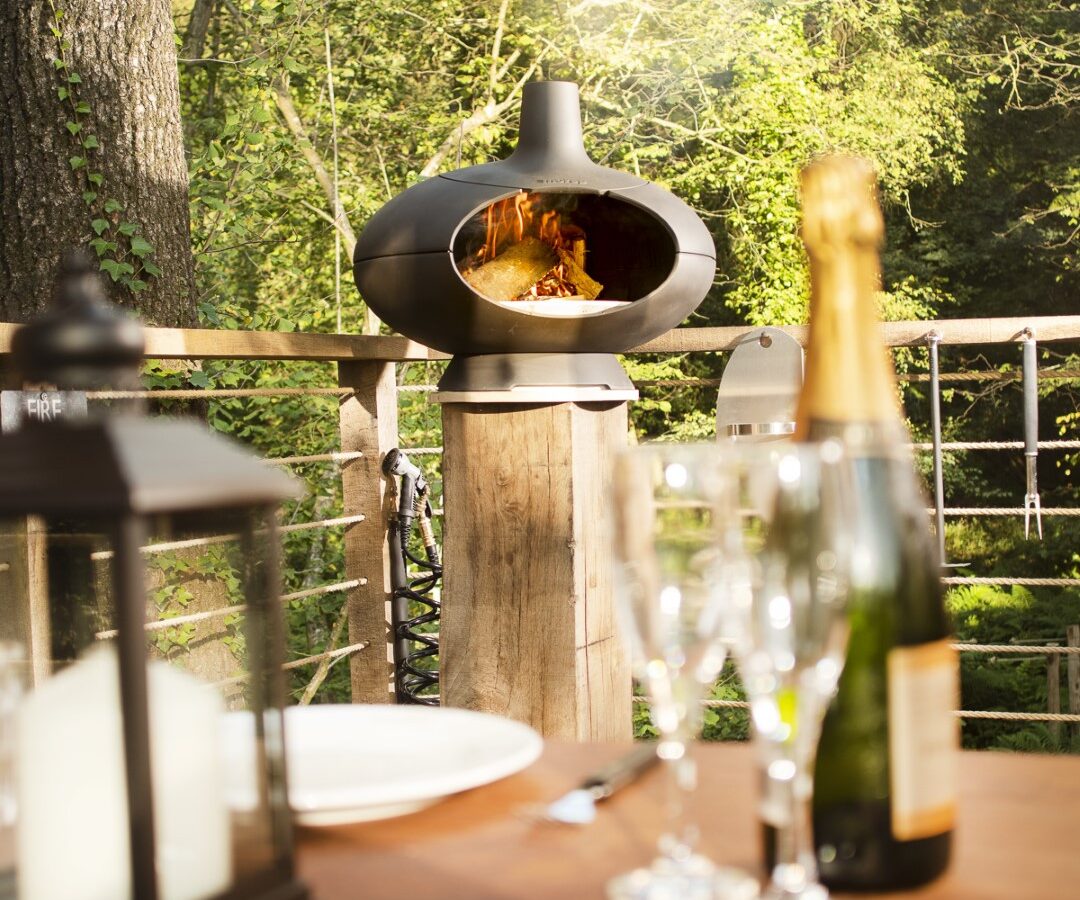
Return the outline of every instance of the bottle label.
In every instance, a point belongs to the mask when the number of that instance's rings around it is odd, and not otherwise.
[[[895,647],[888,655],[888,718],[891,795],[891,827],[895,839],[905,841],[929,837],[949,831],[955,821],[957,752],[959,737],[959,723],[955,713],[959,700],[959,670],[957,654],[947,639],[914,646]]]

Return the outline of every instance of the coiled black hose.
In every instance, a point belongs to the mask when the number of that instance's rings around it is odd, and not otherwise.
[[[424,661],[438,655],[438,635],[417,630],[439,620],[441,602],[432,595],[442,576],[442,567],[432,528],[428,486],[422,474],[398,449],[389,452],[383,462],[384,475],[400,475],[399,508],[392,527],[388,530],[391,563],[393,651],[395,671],[395,694],[398,703],[436,706],[439,702],[438,695],[430,690],[439,686],[438,666],[423,665]],[[426,558],[422,559],[411,553],[408,549],[414,523],[419,525]],[[410,566],[421,574],[409,576]]]

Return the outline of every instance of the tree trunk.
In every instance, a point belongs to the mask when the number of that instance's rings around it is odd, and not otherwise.
[[[64,13],[59,22],[60,40],[52,33],[53,15],[49,0],[23,0],[5,5],[0,22],[0,321],[25,321],[47,306],[58,260],[67,248],[90,245],[101,260],[114,300],[139,311],[150,324],[180,326],[195,324],[193,261],[190,248],[187,169],[183,149],[175,49],[169,0],[55,0]]]
[[[207,36],[217,0],[195,0],[186,29],[182,51],[183,57],[187,59],[197,59],[202,57]]]

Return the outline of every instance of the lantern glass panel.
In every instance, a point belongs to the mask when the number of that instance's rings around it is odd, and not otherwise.
[[[157,881],[162,900],[260,896],[291,858],[284,795],[281,718],[275,686],[280,661],[274,652],[277,593],[277,536],[271,509],[256,508],[148,516],[137,519],[138,546],[132,548],[141,565],[143,593],[134,600],[141,613],[146,659]],[[0,519],[0,597],[0,638],[18,639],[26,648],[33,685],[19,712],[16,755],[19,847],[16,866],[21,892],[44,900],[74,897],[120,898],[131,895],[131,869],[119,671],[120,581],[115,576],[125,557],[114,519],[53,516]]]

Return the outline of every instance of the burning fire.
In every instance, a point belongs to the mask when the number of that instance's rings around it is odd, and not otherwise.
[[[501,300],[522,300],[542,298],[594,299],[603,288],[585,274],[585,232],[579,227],[564,220],[559,210],[546,207],[544,193],[522,191],[487,207],[483,214],[483,244],[462,268],[462,275],[480,291]],[[522,272],[534,275],[526,286],[514,280]]]
[[[495,258],[507,242],[520,242],[528,236],[536,237],[554,249],[567,249],[562,226],[560,213],[556,210],[541,211],[541,196],[538,192],[522,192],[490,205],[485,212],[485,242],[477,264],[482,264]]]

